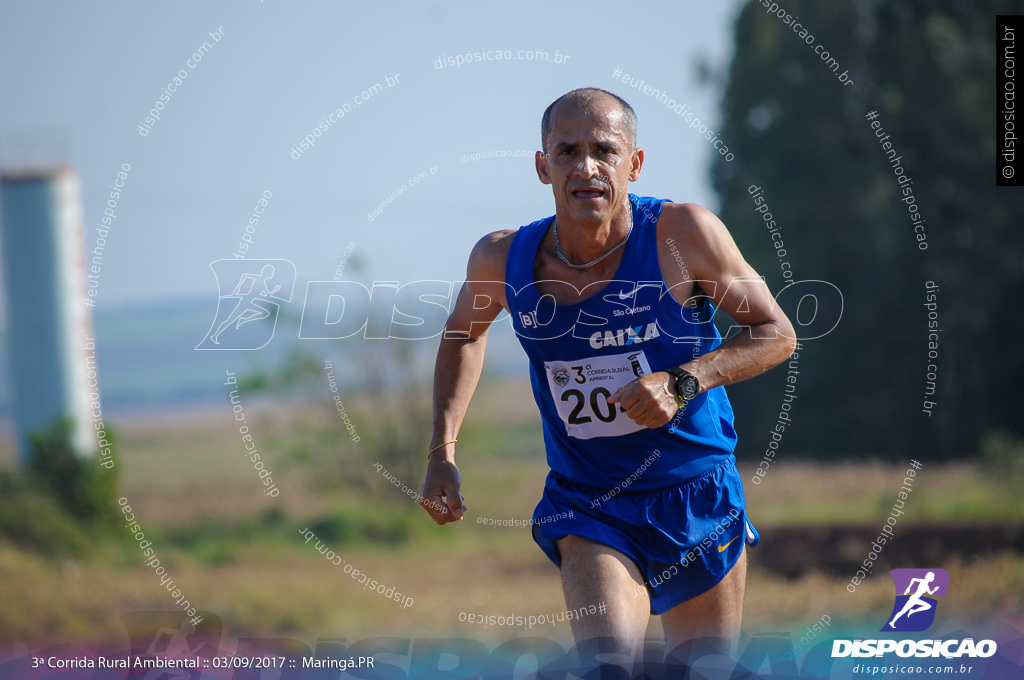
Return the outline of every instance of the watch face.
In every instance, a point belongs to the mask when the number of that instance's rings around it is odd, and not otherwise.
[[[689,400],[694,398],[697,394],[699,390],[699,383],[696,377],[679,367],[674,367],[667,370],[668,373],[676,378],[675,389],[677,396],[683,400]]]
[[[695,397],[697,392],[698,387],[696,378],[693,376],[688,374],[679,378],[677,384],[677,391],[680,397],[684,399],[689,400]]]

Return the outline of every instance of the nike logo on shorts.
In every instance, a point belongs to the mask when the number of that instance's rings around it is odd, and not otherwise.
[[[718,548],[718,552],[720,553],[725,551],[728,547],[732,543],[738,539],[740,537],[735,537],[732,539],[724,545],[719,545]]]

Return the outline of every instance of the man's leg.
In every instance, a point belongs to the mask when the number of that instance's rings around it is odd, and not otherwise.
[[[666,638],[666,651],[670,652],[683,643],[698,638],[718,640],[715,644],[725,654],[731,654],[740,632],[746,573],[746,549],[745,547],[735,565],[715,587],[674,607],[661,615]]]
[[[643,583],[643,579],[635,563],[623,553],[608,546],[577,536],[569,536],[558,541],[561,558],[561,575],[567,610],[574,610],[584,607],[606,605],[606,613],[573,618],[571,623],[576,644],[596,638],[613,638],[617,641],[616,652],[632,655],[644,638],[650,616],[650,601]]]

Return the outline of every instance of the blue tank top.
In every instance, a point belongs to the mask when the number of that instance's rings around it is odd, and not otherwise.
[[[677,486],[731,458],[736,444],[732,407],[721,385],[697,396],[667,424],[658,428],[640,427],[607,399],[620,387],[639,376],[686,363],[721,345],[721,338],[711,319],[715,310],[710,300],[702,297],[696,307],[684,307],[673,298],[663,278],[657,258],[656,225],[664,200],[629,194],[635,224],[614,279],[590,285],[579,303],[555,305],[552,297],[538,294],[533,272],[539,246],[555,217],[548,217],[518,229],[511,244],[506,267],[507,299],[513,326],[529,358],[532,389],[541,414],[547,459],[551,469],[578,483],[602,489],[641,491]]]

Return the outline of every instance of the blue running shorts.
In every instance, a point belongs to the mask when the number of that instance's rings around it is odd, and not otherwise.
[[[714,468],[675,487],[645,492],[609,491],[577,484],[552,470],[548,475],[543,496],[533,515],[533,538],[557,567],[562,562],[556,541],[571,535],[593,540],[622,552],[637,564],[650,598],[652,614],[660,614],[713,588],[735,565],[746,543],[756,545],[760,536],[747,519],[741,480],[731,457]]]

